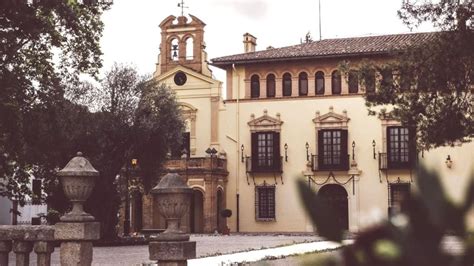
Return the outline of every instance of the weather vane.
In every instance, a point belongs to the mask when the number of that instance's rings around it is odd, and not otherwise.
[[[184,16],[184,9],[186,8],[190,8],[186,6],[184,6],[184,0],[181,0],[181,3],[178,3],[178,7],[181,7],[181,16]]]

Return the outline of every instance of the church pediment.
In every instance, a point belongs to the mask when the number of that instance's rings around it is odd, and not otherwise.
[[[174,79],[175,75],[179,72],[183,72],[186,76],[186,83],[181,87],[186,88],[190,87],[186,85],[198,86],[201,84],[207,87],[212,86],[210,87],[219,86],[221,82],[217,80],[208,77],[190,69],[182,66],[177,66],[169,71],[160,75],[154,78],[161,83],[166,83],[175,86]],[[175,87],[180,88],[180,86]]]
[[[267,110],[264,110],[264,112],[263,116],[257,118],[256,119],[254,114],[251,115],[251,121],[247,122],[250,127],[250,131],[252,132],[263,131],[274,131],[278,132],[281,131],[281,126],[283,123],[280,118],[280,114],[278,113],[276,114],[276,118],[274,117],[269,116]]]
[[[347,128],[348,121],[350,120],[347,116],[347,111],[343,110],[342,114],[335,113],[333,107],[331,106],[328,113],[322,115],[321,116],[319,111],[316,112],[316,117],[312,121],[316,124],[316,128]]]

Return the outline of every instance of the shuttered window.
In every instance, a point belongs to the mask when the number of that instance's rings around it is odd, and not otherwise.
[[[318,133],[318,156],[319,166],[320,170],[343,170],[348,169],[347,141],[347,130],[319,130]]]
[[[412,154],[413,148],[411,148],[410,133],[409,129],[404,127],[387,127],[387,146],[388,168],[405,168],[411,166],[412,160],[413,155]]]
[[[252,171],[278,171],[280,167],[280,137],[278,132],[257,132],[252,134]]]

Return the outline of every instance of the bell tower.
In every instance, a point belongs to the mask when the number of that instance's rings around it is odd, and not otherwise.
[[[160,55],[158,57],[158,62],[156,68],[155,76],[162,74],[178,66],[183,66],[206,76],[211,77],[212,75],[207,62],[207,53],[205,52],[204,31],[205,23],[193,15],[189,14],[191,21],[189,22],[187,16],[181,16],[177,17],[170,15],[160,23],[161,33]]]

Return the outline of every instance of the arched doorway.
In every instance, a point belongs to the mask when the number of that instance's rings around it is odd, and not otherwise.
[[[200,190],[196,189],[193,189],[193,195],[190,208],[190,225],[191,233],[203,233],[203,221],[204,223],[203,214],[203,206],[204,198],[203,194]]]
[[[339,223],[344,229],[348,230],[348,195],[346,191],[342,186],[335,184],[329,184],[324,186],[319,190],[318,195],[322,200],[322,202],[335,211],[338,218]]]
[[[223,194],[222,190],[219,189],[217,192],[217,224],[218,230],[219,232],[223,232],[223,230],[225,227],[225,218],[221,216],[221,212],[224,208]]]

